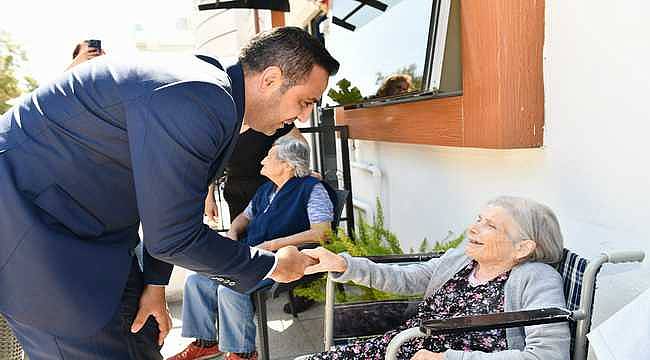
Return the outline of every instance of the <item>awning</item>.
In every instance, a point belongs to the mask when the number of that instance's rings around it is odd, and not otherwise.
[[[237,8],[248,9],[264,9],[276,11],[289,12],[290,10],[290,5],[288,0],[219,0],[214,1],[204,2],[198,6],[199,11],[219,9],[233,9]]]

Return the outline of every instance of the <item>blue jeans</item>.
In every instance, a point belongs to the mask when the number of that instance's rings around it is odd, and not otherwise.
[[[187,278],[184,289],[182,317],[182,336],[206,340],[219,340],[220,351],[231,352],[251,352],[255,350],[256,327],[254,321],[254,313],[253,304],[250,297],[250,293],[273,282],[269,279],[262,280],[248,294],[242,294],[222,286],[205,276],[197,274],[193,274]],[[219,322],[218,337],[216,322],[218,315]]]

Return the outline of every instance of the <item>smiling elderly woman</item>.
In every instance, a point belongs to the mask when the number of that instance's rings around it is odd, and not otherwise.
[[[376,264],[366,259],[334,254],[322,248],[303,251],[320,261],[306,272],[334,271],[339,273],[333,280],[340,282],[351,281],[390,292],[404,294],[425,294],[424,301],[418,305],[417,314],[399,328],[372,339],[338,347],[330,351],[313,355],[311,359],[383,359],[388,343],[399,331],[416,326],[423,320],[550,307],[565,307],[561,276],[550,264],[558,262],[562,256],[563,241],[556,215],[547,207],[528,199],[512,197],[500,197],[488,203],[467,231],[467,240],[457,249],[450,250],[443,256],[424,263],[407,266]],[[569,359],[570,336],[568,325],[562,323],[457,334],[439,335],[411,340],[402,346],[398,355],[398,359],[487,359],[532,359],[559,360]]]

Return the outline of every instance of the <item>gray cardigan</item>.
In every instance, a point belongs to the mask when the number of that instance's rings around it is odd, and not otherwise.
[[[337,274],[333,279],[338,282],[352,281],[359,284],[390,292],[408,295],[423,294],[427,297],[431,295],[472,260],[464,254],[465,243],[458,248],[447,251],[442,257],[433,259],[427,262],[403,266],[374,263],[364,258],[357,258],[342,254],[348,265],[346,272]],[[494,359],[515,360],[568,360],[570,350],[570,331],[567,323],[559,323],[506,329],[508,350],[491,353],[477,351],[467,352],[455,350],[447,350],[444,356],[445,360],[490,360]],[[513,268],[504,288],[505,304],[505,311],[514,311],[553,307],[565,308],[566,304],[563,292],[563,283],[560,274],[549,265],[536,262],[527,262]]]

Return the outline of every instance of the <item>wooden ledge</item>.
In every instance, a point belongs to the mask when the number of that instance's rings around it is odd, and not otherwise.
[[[434,144],[446,146],[462,146],[463,142],[462,129],[462,105],[461,98],[457,96],[425,100],[415,102],[386,105],[364,108],[345,110],[341,107],[337,108],[335,113],[337,125],[348,125],[350,130],[350,137],[357,139],[419,144]]]

